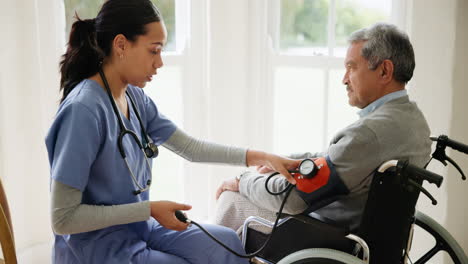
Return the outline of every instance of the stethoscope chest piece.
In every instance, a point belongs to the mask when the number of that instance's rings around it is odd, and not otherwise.
[[[150,142],[151,143],[148,143],[144,150],[145,153],[147,158],[156,158],[158,156],[159,152],[158,148],[155,144]]]

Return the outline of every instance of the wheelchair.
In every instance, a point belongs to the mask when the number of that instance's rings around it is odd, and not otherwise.
[[[282,214],[274,232],[267,246],[251,259],[251,263],[270,264],[369,264],[407,264],[408,255],[411,245],[413,226],[418,226],[435,238],[435,246],[417,260],[410,262],[417,264],[426,263],[436,254],[440,251],[446,251],[455,264],[468,264],[468,259],[464,251],[448,231],[427,215],[415,210],[416,203],[421,192],[430,198],[433,204],[437,203],[430,193],[422,187],[423,180],[435,184],[440,187],[443,180],[441,176],[425,169],[432,159],[437,159],[445,165],[447,161],[454,165],[465,180],[463,172],[457,164],[444,153],[447,146],[468,154],[468,146],[450,139],[443,135],[430,138],[438,143],[430,161],[422,168],[417,167],[404,160],[394,160],[386,162],[379,167],[374,174],[364,211],[359,228],[354,234],[348,228],[340,226],[332,221],[312,212],[308,212],[298,215],[292,215]],[[252,215],[244,222],[242,242],[247,253],[252,252],[261,247],[266,240],[268,235],[249,227],[253,223],[272,228],[274,223]]]

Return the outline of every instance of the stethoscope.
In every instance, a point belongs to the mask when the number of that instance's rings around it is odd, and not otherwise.
[[[118,145],[119,151],[129,171],[133,181],[138,189],[133,191],[133,195],[137,195],[149,190],[152,180],[152,172],[150,164],[148,159],[157,157],[159,152],[157,147],[148,135],[143,125],[138,109],[135,104],[133,99],[128,91],[125,92],[130,101],[140,125],[142,133],[142,138],[143,144],[139,139],[134,131],[128,130],[125,126],[118,110],[116,104],[112,95],[110,89],[109,85],[101,67],[99,69],[99,73],[103,82],[108,95],[111,102],[114,113],[116,115],[119,125],[120,131],[118,139]],[[149,171],[150,175],[145,187],[140,185],[128,163],[123,144],[123,138],[126,134],[130,135],[134,140],[137,144],[142,152],[146,162],[145,162]]]

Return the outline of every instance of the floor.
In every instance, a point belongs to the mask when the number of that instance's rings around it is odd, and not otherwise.
[[[18,260],[18,263],[25,264],[50,264],[51,262],[51,256],[52,242],[48,243],[44,243],[33,246],[26,249],[24,249],[18,252],[17,256]]]

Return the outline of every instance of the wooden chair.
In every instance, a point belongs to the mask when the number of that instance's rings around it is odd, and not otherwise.
[[[2,250],[4,259],[0,259],[0,263],[11,264],[16,264],[17,262],[12,224],[10,214],[8,203],[6,196],[1,179],[0,180],[0,243]]]

